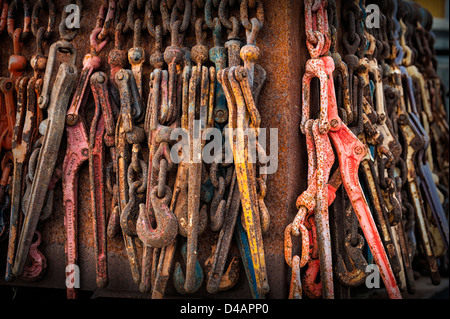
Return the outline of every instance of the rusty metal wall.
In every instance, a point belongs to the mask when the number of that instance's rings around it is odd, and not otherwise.
[[[270,229],[264,237],[264,244],[270,290],[268,298],[287,298],[290,277],[290,272],[284,260],[283,245],[284,229],[292,220],[296,213],[295,201],[297,197],[306,187],[306,174],[307,164],[304,138],[300,133],[299,127],[301,110],[301,79],[308,54],[305,44],[303,13],[303,1],[293,0],[274,1],[270,0],[263,0],[265,15],[265,24],[259,35],[257,43],[261,51],[260,64],[267,70],[267,81],[259,99],[259,108],[262,118],[261,127],[278,129],[279,146],[278,171],[268,177],[266,204],[271,216]],[[108,238],[109,286],[104,289],[96,289],[93,232],[93,219],[90,204],[88,164],[80,170],[79,193],[79,255],[81,275],[81,290],[95,291],[97,297],[105,296],[146,298],[150,296],[140,294],[138,286],[133,283],[121,235],[115,239]],[[64,235],[62,195],[61,182],[56,187],[52,217],[37,227],[43,234],[42,251],[47,258],[48,268],[44,277],[39,281],[31,283],[18,280],[12,285],[57,288],[65,288]],[[83,57],[89,50],[89,35],[94,25],[100,1],[85,1],[82,13],[81,28],[73,42],[78,50],[77,67],[81,70]],[[208,294],[203,286],[193,297],[218,298],[252,298],[242,266],[238,285],[230,290],[213,296]],[[13,52],[12,41],[5,32],[0,38],[0,71],[2,76],[7,76],[7,62],[9,54]],[[218,235],[208,231],[199,238],[199,261],[203,264],[210,253],[211,245],[215,242]],[[146,45],[147,61],[144,71],[144,96],[148,96],[148,82],[151,69],[148,59],[153,45],[152,39],[147,32],[142,41]],[[0,248],[0,273],[4,273],[7,242],[2,242]],[[100,55],[103,62],[102,70],[110,74],[106,62],[108,53],[114,46],[111,40],[106,49]],[[35,47],[34,38],[24,44],[24,54],[29,60]],[[56,1],[57,17],[56,26],[60,22],[62,10],[68,1]],[[91,96],[87,105],[87,124],[92,120],[94,105],[93,99]],[[165,296],[169,298],[181,298],[170,282]],[[61,168],[66,146],[66,138],[64,135],[57,166]],[[185,42],[190,48],[194,45],[195,38],[192,25]],[[130,48],[133,40],[129,37],[123,48]],[[55,31],[50,44],[59,39],[59,34]],[[231,254],[240,254],[234,242]],[[107,210],[111,210],[111,198],[107,196]],[[241,40],[245,42],[245,35],[241,29]],[[124,20],[126,13],[121,13]],[[0,284],[5,284],[1,278]]]

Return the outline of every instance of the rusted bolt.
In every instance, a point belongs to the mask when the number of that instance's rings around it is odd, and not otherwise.
[[[98,84],[99,82],[100,84],[104,83],[105,79],[105,77],[100,75],[100,76],[97,77]]]
[[[401,114],[398,118],[398,122],[402,125],[406,124],[407,120],[406,116],[405,114]]]
[[[363,153],[363,148],[359,146],[356,146],[354,150],[355,154],[360,155]]]
[[[334,129],[335,128],[339,125],[338,120],[334,119],[331,121],[331,125]]]
[[[78,120],[78,116],[74,114],[68,114],[66,119],[66,123],[71,126],[75,125],[76,123],[77,125]]]
[[[218,110],[216,113],[216,117],[219,118],[225,117],[224,116],[224,111],[222,110]]]

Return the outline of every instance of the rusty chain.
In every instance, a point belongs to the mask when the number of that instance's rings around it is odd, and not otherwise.
[[[104,288],[109,284],[106,236],[123,238],[132,277],[142,293],[151,293],[152,298],[164,298],[170,278],[180,295],[197,293],[203,284],[210,295],[233,288],[245,271],[253,298],[268,295],[269,281],[263,236],[271,230],[270,181],[261,171],[269,159],[258,139],[262,121],[258,99],[268,75],[258,62],[265,38],[258,41],[260,32],[272,24],[261,0],[104,0],[97,3],[98,12],[77,86],[75,37],[79,28],[69,29],[65,22],[71,12],[63,9],[58,41],[45,54],[55,28],[57,3],[52,0],[25,0],[1,0],[0,5],[0,37],[5,30],[14,43],[8,66],[9,76],[0,78],[0,157],[0,239],[9,235],[5,279],[11,281],[18,277],[30,281],[42,279],[48,263],[39,246],[47,235],[36,230],[37,222],[44,222],[51,215],[58,182],[62,178],[65,216],[67,266],[78,264],[77,177],[88,159],[97,287]],[[415,292],[413,260],[423,262],[434,284],[441,282],[439,266],[448,249],[448,222],[445,214],[448,203],[448,129],[443,82],[438,77],[431,13],[414,3],[398,0],[354,0],[342,2],[331,0],[304,0],[305,38],[309,56],[302,81],[302,103],[300,131],[305,137],[308,158],[306,190],[296,199],[297,213],[284,229],[284,255],[291,277],[288,295],[290,299],[349,297],[349,289],[365,282],[369,262],[377,265],[390,298],[401,298],[401,291]],[[213,163],[194,162],[194,137],[212,128],[220,129],[223,146]],[[190,140],[191,153],[179,163],[172,162],[172,131],[183,128]],[[255,131],[256,155],[254,163],[244,160],[254,140],[238,134],[227,140],[228,129],[251,129]],[[378,5],[380,28],[369,28],[366,23],[368,5]],[[208,225],[215,235],[208,258],[199,254]],[[55,164],[65,126],[68,138],[63,169]],[[83,108],[87,106],[91,90],[96,105],[89,133]],[[69,63],[62,63],[53,84],[56,53],[70,53]],[[34,35],[35,47],[29,70],[23,48]],[[99,62],[109,40],[115,39],[109,54],[107,68]],[[228,146],[235,163],[224,163]],[[242,258],[233,254],[234,236]],[[77,290],[69,287],[67,297],[77,298]],[[82,13],[82,0],[72,2]],[[73,274],[73,269],[66,268],[67,279]],[[110,195],[111,203],[106,203],[105,189]],[[208,142],[201,141],[199,148],[203,151]],[[71,106],[66,108],[75,87]],[[16,23],[23,16],[23,27]]]

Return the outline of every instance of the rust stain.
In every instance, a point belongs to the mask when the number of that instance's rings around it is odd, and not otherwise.
[[[277,173],[267,177],[267,193],[264,200],[270,215],[270,227],[263,237],[270,290],[268,297],[285,298],[288,290],[287,285],[283,249],[283,236],[285,228],[296,214],[295,200],[299,193],[306,189],[306,162],[305,142],[299,131],[301,103],[301,80],[308,51],[304,46],[305,38],[301,31],[303,27],[303,1],[277,1],[263,0],[265,16],[265,24],[259,35],[257,44],[260,49],[259,62],[267,72],[267,80],[262,90],[257,107],[261,116],[261,128],[278,128],[279,164]],[[95,260],[82,260],[91,255],[86,251],[93,251],[94,243],[93,217],[90,204],[88,164],[81,166],[79,174],[78,211],[78,228],[80,259],[81,265],[92,265],[87,269],[95,273]],[[59,181],[55,189],[53,212],[48,220],[38,225],[43,237],[42,248],[43,252],[52,251],[51,246],[64,246],[65,240],[63,217],[62,185]],[[101,2],[89,2],[84,5],[80,32],[72,42],[78,51],[76,65],[81,68],[84,55],[89,52],[90,47],[88,37],[96,18],[91,12],[97,12]],[[207,229],[198,239],[198,260],[203,266],[211,251],[211,247],[217,240],[217,234]],[[233,298],[250,296],[247,280],[242,268],[236,284],[231,290],[220,292],[220,298]],[[115,238],[107,238],[108,254],[126,261],[127,257],[123,240],[120,235]],[[146,60],[142,70],[143,96],[146,101],[150,90],[148,85],[152,66]],[[110,40],[108,46],[99,55],[102,61],[101,70],[109,75],[108,52],[114,48],[114,41]],[[110,286],[139,290],[138,286],[120,283],[122,279],[110,270]],[[148,56],[153,50],[155,41],[147,32],[143,32],[141,41]],[[5,41],[5,46],[0,52],[0,69],[7,70],[5,55],[12,51],[12,41]],[[46,256],[52,271],[65,271],[59,256]],[[89,126],[93,116],[95,107],[91,97],[86,106],[86,121]],[[34,43],[25,42],[22,53],[25,57],[30,58],[34,51]],[[192,47],[197,43],[193,32],[189,32],[184,41],[185,46]],[[63,136],[57,167],[61,167],[67,145]],[[121,48],[126,49],[132,48],[133,42],[132,36],[125,36]],[[106,192],[106,209],[108,216],[112,211],[110,194]],[[228,256],[239,256],[239,251],[234,242]],[[60,12],[69,1],[57,1],[56,12]],[[168,178],[169,187],[173,187],[175,169]],[[209,296],[203,286],[195,296]],[[209,35],[204,44],[209,48],[214,47]],[[166,296],[178,296],[169,286]],[[60,38],[56,31],[49,42],[50,44]],[[245,32],[241,26],[239,38],[245,40]],[[164,37],[164,46],[170,45],[170,38]],[[142,246],[138,244],[138,255],[142,256]],[[60,23],[61,16],[56,14],[56,25]],[[46,274],[41,281],[51,278]],[[57,59],[62,60],[67,59],[61,56]],[[126,13],[121,13],[123,19]],[[129,267],[125,261],[124,267]]]

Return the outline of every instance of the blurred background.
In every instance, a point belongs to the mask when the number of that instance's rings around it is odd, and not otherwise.
[[[438,64],[438,74],[445,83],[447,91],[446,97],[447,117],[447,121],[449,121],[448,114],[449,116],[449,99],[448,90],[450,86],[449,83],[449,76],[450,72],[449,67],[449,0],[413,0],[425,8],[430,11],[433,16],[433,25],[432,29],[436,37],[435,47]]]

